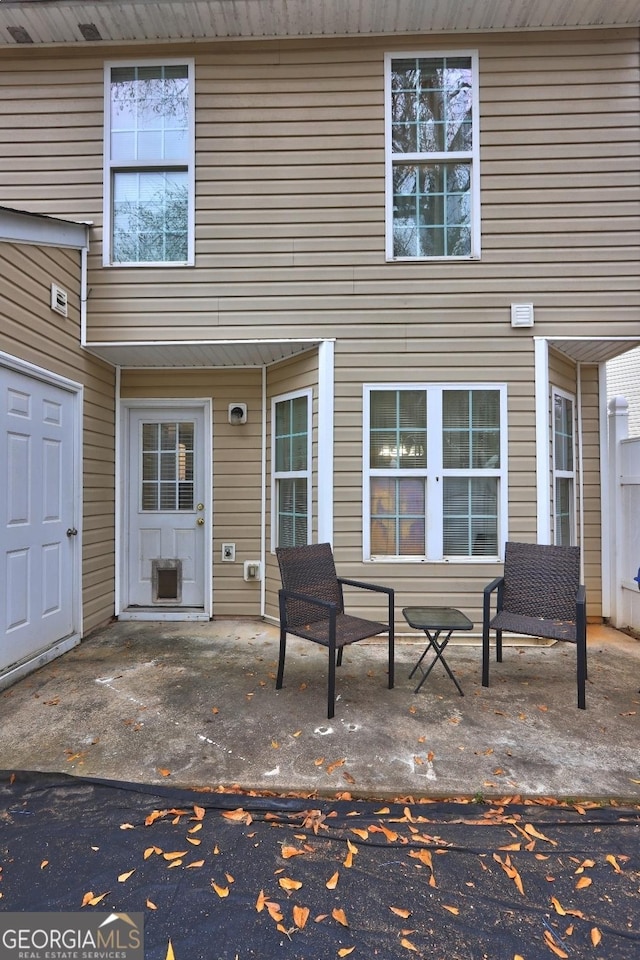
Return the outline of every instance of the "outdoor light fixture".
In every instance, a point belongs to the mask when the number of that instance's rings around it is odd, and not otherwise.
[[[247,423],[247,403],[230,403],[228,409],[228,420],[231,425],[239,425]]]

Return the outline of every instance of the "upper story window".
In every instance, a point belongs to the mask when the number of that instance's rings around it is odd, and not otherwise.
[[[151,61],[137,64],[111,63],[106,66],[105,83],[105,161],[104,264],[192,264],[194,259],[193,222],[194,139],[193,134],[193,64],[189,61]]]
[[[554,544],[559,545],[576,545],[576,525],[575,521],[576,511],[576,484],[574,446],[574,397],[558,389],[553,389],[553,440]]]
[[[470,52],[453,52],[443,54],[421,53],[388,54],[385,59],[385,113],[387,238],[386,255],[388,260],[416,260],[440,258],[478,258],[480,254],[480,230],[478,100],[477,54]]]
[[[435,560],[477,558],[499,558],[507,529],[507,461],[506,388],[501,385],[439,385],[365,386],[364,492],[364,558]]]
[[[274,399],[272,410],[272,533],[273,546],[298,546],[308,544],[311,527],[311,391],[284,395]]]

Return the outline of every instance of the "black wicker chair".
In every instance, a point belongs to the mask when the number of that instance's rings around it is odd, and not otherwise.
[[[585,588],[580,583],[580,551],[578,547],[569,547],[506,542],[504,574],[490,583],[484,590],[482,686],[489,687],[490,630],[496,630],[496,660],[502,662],[502,631],[574,643],[577,648],[577,673],[578,707],[585,710],[585,684],[587,675],[586,624],[586,607]],[[491,618],[491,594],[497,590],[496,614]]]
[[[327,646],[329,654],[328,683],[328,717],[333,718],[335,710],[335,686],[336,652],[338,667],[342,662],[343,648],[347,645],[383,633],[388,633],[388,685],[390,690],[394,685],[394,592],[392,588],[337,577],[330,543],[276,549],[282,580],[282,588],[279,592],[280,624],[280,645],[276,689],[282,689],[287,633]],[[344,614],[343,585],[360,588],[386,594],[388,599],[388,622],[364,619]]]

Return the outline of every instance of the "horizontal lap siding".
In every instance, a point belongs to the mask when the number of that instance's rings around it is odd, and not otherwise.
[[[492,564],[363,565],[361,561],[362,384],[391,381],[509,382],[509,535],[535,540],[535,422],[532,333],[538,336],[637,336],[640,304],[640,116],[637,31],[588,31],[510,36],[426,37],[182,47],[196,62],[196,269],[101,269],[102,65],[96,57],[63,62],[19,51],[0,64],[0,127],[7,142],[0,152],[4,171],[10,175],[4,201],[33,210],[93,220],[88,338],[96,340],[328,337],[336,338],[335,541],[347,573],[393,579],[403,603],[420,600],[425,590],[478,616],[480,587],[496,572]],[[387,51],[444,50],[477,47],[480,62],[482,260],[458,263],[384,263],[383,55]],[[535,331],[510,329],[510,303],[534,302]],[[595,486],[585,489],[586,535],[596,545],[599,519]],[[126,57],[160,55],[160,48],[131,48]],[[35,80],[42,95],[32,104],[25,92]],[[53,144],[57,152],[54,172],[47,160]],[[595,470],[598,450],[585,449]]]
[[[112,369],[80,349],[80,253],[75,251],[0,243],[0,351],[84,385],[83,432],[83,552],[82,573],[84,633],[88,632],[107,621],[114,614],[114,373]],[[53,281],[68,292],[69,316],[65,318],[50,309],[50,288]]]

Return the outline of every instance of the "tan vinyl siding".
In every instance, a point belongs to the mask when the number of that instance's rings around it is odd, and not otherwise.
[[[602,618],[602,569],[600,561],[602,544],[601,481],[600,446],[598,440],[599,409],[603,401],[600,395],[598,366],[584,364],[581,369],[581,379],[584,477],[583,482],[584,510],[584,538],[583,553],[585,560],[584,578],[587,592],[587,613],[589,621],[596,621]]]
[[[76,251],[22,244],[0,243],[0,351],[84,385],[83,430],[83,558],[82,562],[83,630],[85,634],[108,620],[114,614],[114,408],[115,377],[113,369],[80,349],[80,254]],[[53,281],[68,292],[69,314],[66,318],[50,309],[50,288]]]
[[[637,77],[640,40],[636,30],[434,36],[91,49],[91,57],[65,50],[64,58],[36,50],[8,51],[0,64],[0,128],[3,132],[4,202],[31,210],[93,220],[88,317],[89,341],[335,338],[335,544],[342,573],[396,585],[399,606],[431,597],[463,608],[478,624],[482,588],[498,569],[491,563],[366,564],[362,563],[362,383],[405,382],[508,383],[509,537],[536,540],[534,351],[532,336],[637,336],[640,302],[640,96]],[[384,263],[384,53],[478,49],[480,70],[482,260],[472,262]],[[102,268],[102,62],[124,55],[128,58],[194,56],[196,84],[196,260],[194,268]],[[124,395],[187,395],[211,376],[207,396],[214,396],[214,592],[217,610],[254,611],[254,585],[245,585],[218,562],[220,541],[230,539],[252,553],[259,542],[259,436],[250,432],[251,479],[238,469],[235,434],[225,434],[226,403],[238,397],[245,373],[229,369],[225,388],[218,394],[218,372],[123,372]],[[587,404],[589,476],[585,489],[586,545],[599,545],[596,519],[597,415]],[[309,357],[268,370],[268,396],[307,385],[315,386],[313,362]],[[510,303],[534,302],[535,331],[511,329]],[[252,498],[241,538],[229,513],[238,486]],[[268,610],[273,611],[277,580],[269,553]],[[258,397],[261,374],[245,374]],[[589,583],[598,578],[599,553],[595,553]]]
[[[241,616],[260,616],[260,584],[243,580],[243,565],[245,560],[259,560],[261,556],[260,524],[261,520],[262,370],[200,370],[126,370],[122,372],[121,393],[122,399],[211,398],[213,414],[213,468],[212,485],[213,507],[213,615],[216,619]],[[247,402],[247,423],[241,426],[231,426],[228,421],[228,405],[233,402]],[[221,544],[229,542],[237,544],[235,563],[221,561]]]

